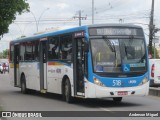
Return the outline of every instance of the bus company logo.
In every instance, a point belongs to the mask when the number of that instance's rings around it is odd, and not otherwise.
[[[55,70],[51,69],[52,70],[48,70],[48,72],[53,73],[55,73]]]
[[[61,69],[57,68],[56,71],[56,73],[61,73]]]
[[[136,80],[129,80],[128,83],[131,84],[136,84]]]

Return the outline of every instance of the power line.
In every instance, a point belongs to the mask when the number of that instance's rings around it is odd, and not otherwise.
[[[131,17],[135,16],[140,15],[142,14],[145,15],[145,12],[140,12],[142,11],[138,12],[139,11],[136,12],[127,14],[115,15],[116,16],[122,17],[123,15],[123,17],[128,16],[133,16]],[[107,14],[109,15],[104,15],[107,17],[113,17],[113,14]],[[148,16],[147,14],[146,16]]]
[[[138,17],[129,16],[125,15],[127,16],[123,15],[119,15],[117,16],[100,16],[102,17],[94,20],[99,20],[114,19],[118,19],[118,18],[123,16],[123,18],[128,19],[145,19],[150,17],[142,16],[140,17],[136,16]],[[75,18],[80,18],[76,16],[74,16],[74,19],[54,19],[48,20],[50,19],[46,20],[40,20],[40,22],[50,22],[54,21],[59,22],[70,22],[75,21]],[[29,23],[34,22],[32,23],[36,22],[33,20],[30,20],[26,21],[14,21],[14,23]],[[86,20],[86,17],[81,17],[81,18]],[[90,20],[89,18],[88,20]]]

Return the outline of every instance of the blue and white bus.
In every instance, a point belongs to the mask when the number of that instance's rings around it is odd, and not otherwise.
[[[67,102],[71,102],[73,97],[88,98],[104,98],[108,97],[113,98],[114,101],[121,101],[122,97],[140,95],[138,96],[143,96],[148,94],[149,88],[149,84],[148,59],[146,43],[145,38],[143,31],[141,27],[135,25],[121,24],[103,24],[99,25],[95,25],[83,26],[65,30],[62,30],[54,32],[50,32],[14,40],[10,42],[10,73],[12,84],[16,87],[21,88],[21,93],[27,93],[30,89],[38,91],[45,93],[49,92],[50,93],[62,94]]]

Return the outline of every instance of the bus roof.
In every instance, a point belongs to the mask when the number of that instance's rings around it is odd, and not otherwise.
[[[26,37],[14,40],[9,43],[11,44],[18,43],[27,41],[30,42],[28,41],[33,41],[41,38],[50,37],[51,36],[64,34],[73,32],[77,31],[86,30],[87,28],[87,26],[80,26],[82,27],[77,27],[68,29],[55,31],[51,31],[40,34],[35,35],[28,37]]]
[[[104,27],[123,27],[138,28],[143,28],[141,27],[136,25],[130,24],[96,24],[92,25],[87,25],[73,28],[67,29],[56,31],[52,31],[40,34],[35,35],[28,37],[26,37],[14,40],[9,43],[12,44],[28,41],[29,43],[29,41],[33,41],[38,39],[52,36],[57,35],[65,34],[78,31],[87,30],[89,28]]]
[[[137,25],[131,24],[95,24],[93,25],[88,25],[89,28],[100,27],[123,27],[136,28],[143,28]]]

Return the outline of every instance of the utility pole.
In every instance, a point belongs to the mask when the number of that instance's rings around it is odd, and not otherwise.
[[[79,26],[81,26],[81,9],[79,12]]]
[[[88,18],[86,17],[82,17],[81,13],[83,12],[80,10],[78,11],[79,15],[80,16],[76,16],[72,17],[75,19],[78,18],[79,20],[79,26],[81,26],[81,20],[86,20]]]
[[[154,33],[155,26],[153,22],[155,21],[153,21],[154,19],[154,0],[152,0],[151,11],[150,19],[149,26],[149,53],[151,56],[152,52],[152,42],[154,35],[155,31]]]
[[[94,0],[92,0],[92,24],[94,24]]]

